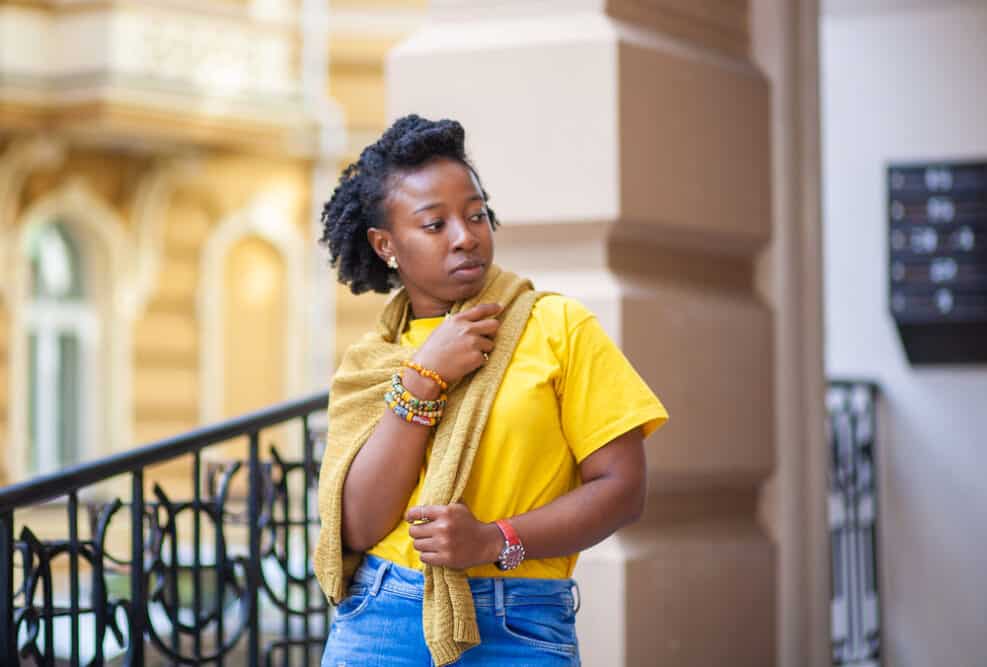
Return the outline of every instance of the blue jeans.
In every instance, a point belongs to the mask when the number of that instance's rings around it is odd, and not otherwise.
[[[576,607],[572,590],[576,582],[569,579],[474,578],[470,580],[482,643],[466,651],[453,665],[464,667],[479,665],[523,667],[578,667],[580,662],[575,631]],[[320,667],[435,667],[424,640],[422,621],[423,574],[369,554],[356,573],[346,597],[336,609]]]

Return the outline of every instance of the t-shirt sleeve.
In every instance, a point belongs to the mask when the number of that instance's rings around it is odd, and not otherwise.
[[[591,454],[621,435],[640,427],[645,438],[667,422],[668,414],[662,403],[603,329],[596,317],[577,301],[565,298],[563,322],[566,330],[559,349],[562,374],[556,388],[559,399],[563,432],[576,459],[580,463]]]

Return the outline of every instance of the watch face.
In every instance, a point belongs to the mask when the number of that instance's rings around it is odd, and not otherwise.
[[[524,558],[524,549],[521,544],[507,545],[501,553],[497,563],[499,568],[503,570],[509,570],[514,569],[520,565]]]

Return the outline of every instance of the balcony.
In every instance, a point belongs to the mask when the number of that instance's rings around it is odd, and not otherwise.
[[[309,556],[318,533],[317,482],[323,429],[312,424],[324,413],[328,395],[321,393],[0,490],[0,665],[191,665],[242,662],[248,665],[317,665],[328,630],[330,609],[315,580]],[[155,472],[189,466],[189,497],[173,498],[175,490],[154,483]],[[107,489],[128,489],[123,498],[107,496]],[[270,445],[270,436],[283,444]]]
[[[306,99],[304,91],[306,39],[299,3],[284,1],[257,3],[224,2],[219,0],[117,2],[37,0],[25,3],[0,3],[0,126],[22,131],[53,131],[76,140],[149,149],[164,152],[187,146],[314,154],[327,111],[325,101]],[[325,74],[325,61],[312,64]]]

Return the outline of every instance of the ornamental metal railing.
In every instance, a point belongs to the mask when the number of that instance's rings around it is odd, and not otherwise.
[[[827,398],[830,457],[828,518],[830,528],[832,589],[831,608],[832,662],[834,666],[859,667],[881,667],[881,623],[878,568],[878,515],[876,462],[878,385],[867,381],[834,380],[829,382]]]
[[[320,393],[167,439],[140,448],[0,489],[0,665],[72,666],[231,665],[266,666],[317,665],[329,627],[330,608],[318,588],[309,558],[318,531],[317,480],[323,429],[328,393]]]

